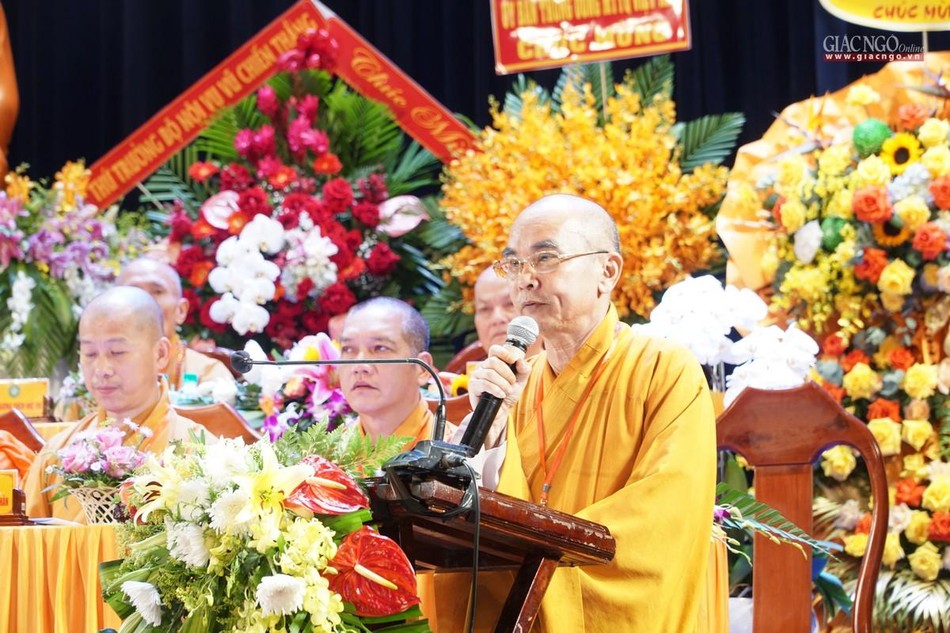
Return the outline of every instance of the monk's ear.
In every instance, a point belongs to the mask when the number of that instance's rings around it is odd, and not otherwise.
[[[602,294],[610,294],[619,281],[621,275],[623,270],[623,258],[617,253],[611,252],[604,263],[603,272],[598,284],[598,291]]]
[[[419,370],[418,375],[418,383],[420,387],[428,383],[432,378],[430,374],[422,367],[418,367]],[[430,353],[425,351],[417,355],[418,358],[431,366],[433,365],[433,359]]]
[[[155,344],[153,349],[156,365],[160,373],[167,370],[171,356],[171,344],[168,338],[162,335]]]
[[[188,299],[182,297],[179,301],[176,307],[175,316],[176,326],[182,325],[187,317],[190,305]]]

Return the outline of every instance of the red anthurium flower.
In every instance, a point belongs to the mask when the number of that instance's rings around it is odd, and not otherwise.
[[[330,589],[340,594],[343,600],[353,604],[357,616],[378,617],[399,613],[420,602],[417,596],[415,574],[409,561],[399,546],[392,540],[365,526],[345,537],[330,565],[339,573],[329,576]]]
[[[303,508],[316,514],[337,515],[349,513],[369,506],[369,499],[356,482],[337,465],[320,456],[313,455],[303,458],[302,462],[314,467],[314,475],[303,482],[284,500],[284,506],[293,509]]]

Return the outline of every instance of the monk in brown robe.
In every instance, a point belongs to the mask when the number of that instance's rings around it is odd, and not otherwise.
[[[617,553],[611,564],[559,569],[551,581],[532,632],[583,632],[692,633],[697,630],[709,556],[716,471],[715,418],[704,375],[697,361],[684,348],[635,333],[619,319],[610,297],[623,269],[617,227],[608,213],[596,203],[575,196],[554,194],[524,209],[513,224],[507,247],[495,269],[507,279],[517,311],[538,321],[545,350],[530,359],[511,347],[493,345],[488,358],[471,374],[469,385],[473,406],[484,392],[503,399],[488,448],[501,453],[498,491],[606,525],[616,540]],[[464,574],[436,574],[436,605],[422,605],[440,633],[463,631],[469,578]],[[492,630],[512,576],[480,574],[477,631]]]
[[[53,437],[39,454],[29,469],[24,484],[28,515],[35,517],[51,517],[84,522],[79,503],[66,497],[51,503],[50,498],[55,491],[46,489],[58,482],[58,476],[45,472],[48,466],[57,462],[56,452],[69,444],[82,431],[115,424],[128,431],[127,419],[146,432],[126,432],[125,444],[158,454],[173,440],[185,440],[203,435],[208,439],[213,439],[201,426],[177,414],[169,405],[167,382],[158,377],[167,363],[171,348],[169,340],[163,335],[162,314],[157,302],[143,290],[130,287],[115,287],[96,297],[83,311],[79,325],[80,369],[86,386],[99,409],[82,419],[76,426]]]

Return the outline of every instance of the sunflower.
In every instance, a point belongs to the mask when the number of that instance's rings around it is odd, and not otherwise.
[[[906,223],[901,223],[900,227],[895,226],[893,222],[872,223],[872,231],[874,238],[878,245],[885,247],[895,247],[900,245],[907,241],[911,236],[911,232]]]
[[[911,134],[905,132],[894,135],[884,141],[881,147],[880,157],[888,166],[892,175],[901,175],[910,164],[918,160],[922,154],[922,149],[918,140]]]

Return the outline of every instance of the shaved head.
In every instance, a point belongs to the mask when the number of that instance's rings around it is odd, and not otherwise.
[[[348,317],[357,313],[367,310],[373,310],[383,312],[395,313],[399,315],[402,325],[402,334],[414,355],[427,351],[429,344],[429,327],[419,312],[406,302],[390,297],[376,297],[353,306],[348,313]]]
[[[129,286],[117,286],[102,293],[92,300],[84,310],[80,319],[80,334],[85,329],[92,327],[94,323],[104,318],[113,321],[120,321],[127,324],[127,330],[132,334],[144,336],[149,343],[157,342],[164,334],[161,309],[155,299],[146,292],[138,288]]]
[[[605,209],[593,201],[571,194],[554,194],[542,198],[526,208],[516,219],[512,230],[520,224],[542,218],[567,226],[585,239],[591,249],[600,249],[620,253],[620,242],[618,229],[614,220]]]
[[[117,285],[137,285],[129,282],[139,277],[155,275],[162,279],[174,293],[177,299],[182,296],[182,288],[179,274],[172,266],[165,262],[150,257],[142,257],[125,263],[116,281]]]

